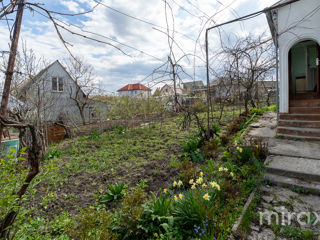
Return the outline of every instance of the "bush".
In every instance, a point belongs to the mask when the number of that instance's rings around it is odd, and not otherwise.
[[[104,240],[118,239],[118,236],[111,230],[112,224],[112,215],[108,212],[104,210],[88,209],[84,210],[75,218],[74,225],[68,229],[69,234],[75,238],[78,239],[97,240],[95,239]]]
[[[120,235],[120,239],[141,239],[142,237],[143,231],[140,227],[139,223],[143,212],[142,206],[146,198],[145,192],[140,188],[134,188],[124,197],[121,206],[120,210],[114,214],[114,220],[112,230]]]
[[[256,114],[257,115],[263,115],[264,111],[264,109],[260,108],[252,108],[250,111],[250,115]]]
[[[216,193],[212,190],[208,189],[204,190],[199,189],[195,190],[192,190],[185,192],[184,197],[173,205],[172,215],[175,217],[181,235],[185,236],[194,237],[199,237],[204,234],[209,237],[210,236],[212,237],[215,231],[215,221],[211,221],[215,219],[215,211],[217,210],[215,206]],[[208,201],[202,197],[208,192],[211,197]]]
[[[152,195],[152,200],[143,205],[143,212],[140,223],[140,227],[145,231],[144,238],[150,239],[154,238],[155,234],[159,236],[163,235],[164,236],[168,235],[168,234],[172,233],[174,224],[174,220],[170,213],[172,208],[172,200],[166,196],[161,195],[157,199],[153,193]]]
[[[185,158],[189,158],[194,162],[201,162],[203,161],[205,157],[202,151],[199,149],[203,142],[203,138],[198,135],[200,134],[195,134],[197,135],[191,135],[188,140],[184,143],[182,151],[182,153],[180,156],[180,158],[184,159]]]
[[[124,196],[125,188],[125,184],[123,183],[118,183],[116,184],[107,186],[108,190],[106,194],[101,197],[100,202],[104,204],[107,204],[115,201],[123,197]]]
[[[97,130],[93,130],[89,136],[89,139],[93,140],[99,138],[100,136],[99,132]]]
[[[46,153],[45,158],[45,160],[48,160],[61,157],[62,153],[60,149],[51,149]]]

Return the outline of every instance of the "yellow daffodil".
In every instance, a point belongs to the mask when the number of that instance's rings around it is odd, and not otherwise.
[[[258,144],[257,146],[256,144],[256,148],[259,148]]]
[[[230,172],[230,176],[233,177],[234,175],[234,173],[232,172]]]
[[[166,188],[162,190],[164,191],[162,192],[167,193],[167,189]]]
[[[196,182],[197,184],[201,184],[203,182],[203,178],[201,177],[199,178],[198,178]]]
[[[204,182],[202,185],[202,188],[208,187],[207,186]]]
[[[203,172],[200,172],[200,177],[203,177]]]
[[[177,186],[177,182],[175,180],[173,183],[173,187],[176,187]]]
[[[220,190],[220,185],[217,184],[216,186],[217,190],[221,191]]]
[[[222,172],[224,170],[221,166],[219,169],[219,172]]]
[[[217,183],[215,182],[211,182],[209,183],[211,187],[216,187],[217,185]]]
[[[239,151],[241,154],[243,150],[242,149],[241,147],[239,150]]]
[[[175,194],[173,197],[174,201],[178,201],[178,198]]]
[[[228,172],[228,169],[226,168],[224,168],[224,172]]]
[[[239,151],[240,148],[239,147],[235,148]]]
[[[237,142],[235,142],[235,146],[237,146]]]
[[[206,200],[209,201],[210,199],[210,197],[208,193],[207,193],[202,197]]]
[[[191,189],[196,189],[196,185],[194,183],[191,187]]]
[[[179,199],[182,199],[183,197],[183,195],[181,193],[178,195]]]
[[[194,184],[194,180],[192,179],[190,179],[189,182],[189,184]]]
[[[179,187],[183,185],[182,181],[180,179],[177,184]]]
[[[158,238],[159,237],[158,233],[154,233],[154,237]]]

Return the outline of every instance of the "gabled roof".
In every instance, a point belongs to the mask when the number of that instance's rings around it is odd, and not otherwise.
[[[127,85],[123,87],[118,90],[117,91],[117,92],[126,91],[142,90],[145,91],[152,91],[151,89],[139,83],[135,84],[127,84]]]
[[[81,92],[85,97],[85,94],[79,85],[74,80],[66,69],[59,61],[60,60],[57,60],[55,61],[43,69],[36,75],[34,77],[25,79],[17,88],[15,91],[18,96],[18,98],[20,97],[19,95],[26,89],[30,88],[32,84],[33,84],[39,81],[40,80],[42,75],[55,64],[59,64],[64,71],[66,72],[69,77],[75,84],[75,85],[79,87]]]

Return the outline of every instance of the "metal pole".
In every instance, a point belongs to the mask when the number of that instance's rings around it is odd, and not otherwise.
[[[276,99],[277,115],[277,123],[279,120],[279,61],[278,57],[279,59],[278,52],[278,35],[275,29],[275,40],[276,56]]]
[[[23,12],[24,8],[25,0],[19,0],[18,6],[15,23],[13,36],[11,44],[10,53],[8,63],[5,80],[2,97],[1,103],[0,114],[3,118],[7,118],[7,108],[9,99],[11,83],[12,81],[15,62],[18,45],[18,43],[21,27]],[[0,144],[2,140],[3,130],[3,125],[0,125]]]
[[[206,69],[207,87],[207,118],[208,132],[210,128],[210,102],[209,104],[210,89],[209,72],[209,60],[208,43],[208,30],[206,30],[205,38],[206,52]]]

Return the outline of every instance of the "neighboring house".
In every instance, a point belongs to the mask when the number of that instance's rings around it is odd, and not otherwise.
[[[183,83],[183,92],[186,94],[193,94],[197,92],[202,92],[204,89],[205,91],[205,87],[202,81],[194,81],[190,82],[187,82]]]
[[[147,97],[151,95],[151,89],[139,83],[135,84],[129,84],[125,86],[118,90],[117,91],[120,97],[121,96],[138,97]]]
[[[40,117],[42,121],[49,122],[55,122],[60,121],[72,124],[77,124],[82,123],[80,112],[75,101],[70,98],[70,94],[75,94],[80,87],[75,82],[66,70],[58,60],[57,60],[41,71],[34,77],[27,79],[20,84],[15,92],[16,97],[20,100],[24,102],[33,113],[34,117],[38,118]],[[87,123],[93,114],[93,107],[90,102],[84,109],[84,115]],[[85,98],[85,94],[80,88],[81,92],[79,98]]]
[[[166,84],[160,89],[160,95],[163,96],[171,96],[175,95],[174,88],[173,86]],[[181,95],[183,92],[180,86],[178,86],[177,85],[176,90],[177,95]]]
[[[210,84],[210,88],[211,96],[213,97],[220,98],[218,97],[223,98],[230,97],[235,95],[239,95],[240,92],[238,91],[242,88],[239,88],[238,84],[236,84],[232,83],[229,79],[224,78],[220,78],[218,79],[217,79]]]
[[[210,88],[211,96],[216,97],[223,97],[221,98],[229,97],[227,98],[236,97],[243,97],[246,91],[246,88],[239,83],[236,82],[234,83],[228,79],[224,78],[221,78],[214,81],[210,84]],[[276,81],[270,81],[264,80],[266,81],[257,81],[255,85],[252,89],[252,95],[255,96],[259,96],[259,98],[261,98],[265,96],[270,92],[271,92],[275,91],[276,87]]]
[[[267,18],[272,35],[275,43],[279,48],[280,98],[280,118],[278,129],[278,133],[291,138],[299,138],[320,141],[320,80],[320,70],[319,66],[320,46],[320,31],[318,30],[320,26],[320,21],[319,0],[301,0],[293,3],[283,0],[275,4],[276,9],[267,12]]]

